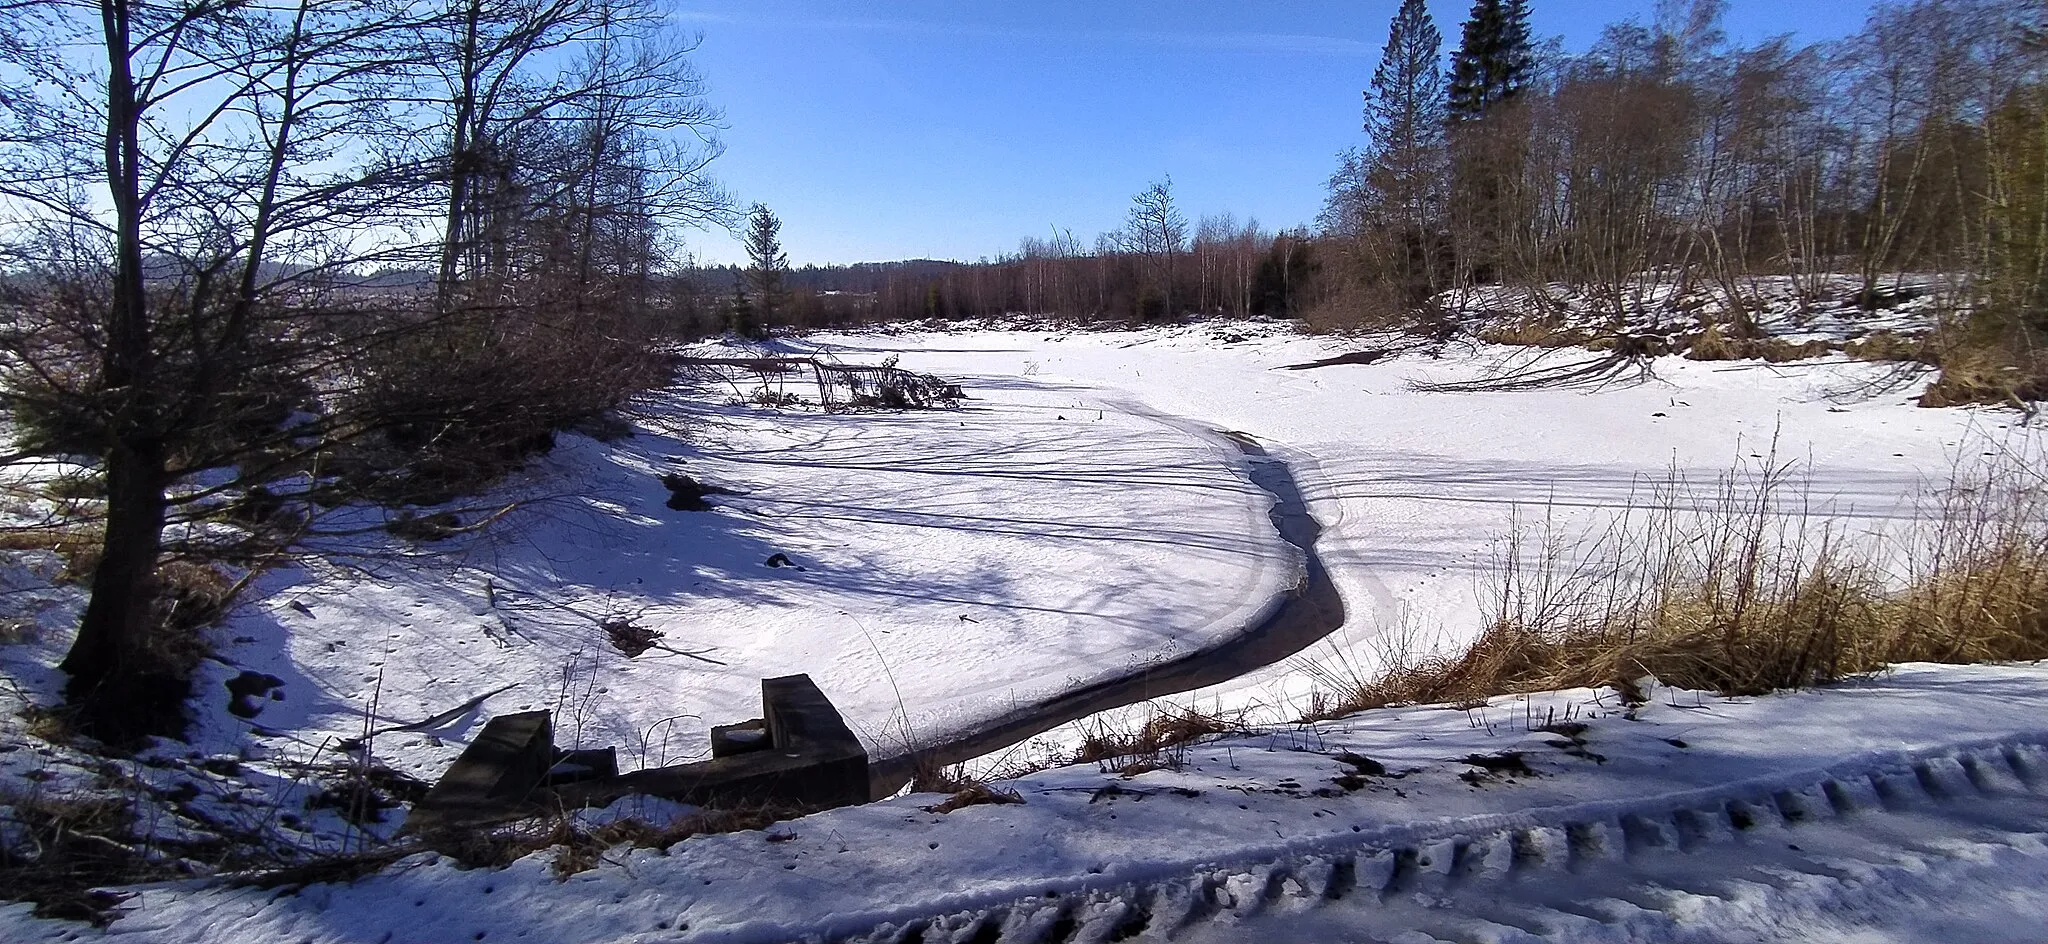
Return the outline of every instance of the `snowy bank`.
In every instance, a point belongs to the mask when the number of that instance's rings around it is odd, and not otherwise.
[[[665,850],[615,848],[591,870],[557,881],[544,851],[503,869],[464,869],[426,854],[353,884],[277,891],[186,884],[142,887],[104,935],[28,918],[25,904],[0,910],[0,935],[11,941],[105,938],[205,944],[235,940],[330,942],[536,939],[561,942],[770,941],[858,933],[889,923],[1038,902],[1085,923],[1075,903],[1130,899],[1130,890],[1178,880],[1259,898],[1261,862],[1343,859],[1359,884],[1387,880],[1402,868],[1449,869],[1457,851],[1507,831],[1537,848],[1501,852],[1507,861],[1586,855],[1584,824],[1607,824],[1618,858],[1623,831],[1685,810],[1718,811],[1722,832],[1750,830],[1744,816],[1770,817],[1779,843],[1799,849],[1801,822],[1886,810],[1892,799],[2006,791],[2011,810],[2048,784],[2048,666],[1913,667],[1831,688],[1748,699],[1652,688],[1647,703],[1625,704],[1613,690],[1577,690],[1494,700],[1481,707],[1392,709],[1208,742],[1189,750],[1178,767],[1126,776],[1092,767],[1050,770],[1010,783],[1025,802],[928,813],[934,794],[823,813],[760,831],[692,838]],[[2040,920],[2045,900],[2020,886],[1978,906],[1978,917]],[[1699,858],[1692,881],[1707,883],[1763,851]],[[2015,841],[2033,875],[2048,875],[2048,845]],[[1883,874],[1832,876],[1865,896]],[[1693,927],[1722,941],[1745,937],[1744,925]],[[1604,936],[1560,934],[1558,940],[1621,939],[1614,927]],[[1748,917],[1768,928],[1770,900]],[[1408,898],[1396,887],[1389,908]]]

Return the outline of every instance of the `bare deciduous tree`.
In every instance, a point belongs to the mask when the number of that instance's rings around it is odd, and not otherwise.
[[[1189,224],[1173,200],[1171,178],[1152,184],[1133,198],[1124,233],[1129,250],[1142,260],[1147,274],[1145,282],[1149,289],[1158,293],[1158,314],[1175,315],[1173,292],[1178,260],[1186,250]],[[1155,309],[1141,300],[1139,307],[1142,315],[1150,316]]]
[[[10,84],[0,96],[0,196],[10,265],[33,299],[4,333],[4,380],[17,415],[29,418],[31,448],[95,455],[107,472],[103,546],[77,640],[63,664],[83,729],[113,739],[177,729],[187,648],[160,632],[166,616],[157,581],[166,524],[224,495],[255,488],[336,443],[399,423],[442,427],[481,415],[457,393],[380,415],[342,410],[373,403],[410,369],[393,351],[471,362],[583,350],[560,341],[575,318],[526,318],[532,326],[507,331],[500,303],[478,331],[472,276],[489,274],[501,304],[512,277],[553,279],[580,306],[602,259],[612,274],[645,275],[662,225],[717,215],[720,196],[701,174],[712,148],[656,140],[665,132],[704,130],[710,120],[680,70],[687,46],[657,46],[659,18],[644,5],[565,3],[443,7],[411,0],[308,0],[271,6],[106,0],[96,5],[43,0],[13,7],[18,26],[0,46]],[[505,155],[552,142],[579,145],[544,177]],[[445,278],[425,313],[411,305],[420,264],[436,265]],[[583,67],[538,71],[535,55],[590,51]],[[562,393],[532,384],[492,392],[511,404]],[[421,81],[431,66],[451,66],[445,95]],[[549,267],[551,243],[567,243],[566,265]],[[233,469],[197,487],[194,472]],[[557,331],[553,344],[529,343],[538,331]]]

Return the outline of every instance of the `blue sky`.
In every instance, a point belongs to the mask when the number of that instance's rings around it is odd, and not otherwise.
[[[764,202],[783,220],[783,244],[795,266],[926,257],[970,260],[1014,250],[1021,237],[1068,229],[1089,246],[1097,233],[1120,225],[1132,194],[1168,175],[1187,215],[1228,211],[1275,228],[1312,222],[1339,150],[1360,143],[1361,101],[1398,0],[1035,0],[1031,2],[912,0],[678,0],[676,20],[704,35],[696,60],[726,118],[726,152],[713,169],[743,203]],[[1738,41],[1791,33],[1805,41],[1837,38],[1860,27],[1867,4],[1824,0],[1731,0],[1725,26]],[[1534,30],[1582,51],[1608,22],[1653,17],[1653,1],[1532,0]],[[706,263],[741,261],[739,245],[722,233],[692,233],[687,241]],[[1470,1],[1431,2],[1449,51]]]

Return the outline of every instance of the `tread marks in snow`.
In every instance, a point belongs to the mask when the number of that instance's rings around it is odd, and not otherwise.
[[[2048,859],[2048,750],[2035,743],[2006,743],[1979,749],[1929,753],[1912,762],[1875,765],[1804,783],[1657,808],[1654,801],[1604,816],[1519,826],[1349,853],[1306,854],[1235,868],[1214,868],[1134,886],[1022,901],[942,919],[878,928],[842,942],[947,941],[977,944],[1092,944],[1109,941],[1216,940],[1252,936],[1287,938],[1290,924],[1343,933],[1347,939],[1497,941],[1669,934],[1723,913],[1764,914],[1779,902],[1809,902],[1866,893],[1895,876],[1966,864],[1991,865],[2012,854]]]

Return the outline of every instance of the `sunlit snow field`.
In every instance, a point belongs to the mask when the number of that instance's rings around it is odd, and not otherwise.
[[[1589,536],[1629,503],[1715,495],[1723,476],[1774,461],[1794,467],[1800,510],[1865,533],[1896,531],[1959,462],[2032,441],[2008,410],[1919,410],[1907,388],[1871,393],[1881,369],[1837,358],[1786,365],[1658,359],[1649,382],[1516,393],[1419,393],[1410,382],[1474,378],[1528,349],[1465,347],[1306,370],[1282,369],[1362,346],[1256,322],[1100,333],[1055,328],[827,334],[777,343],[780,350],[867,364],[898,356],[903,367],[959,380],[971,398],[954,411],[848,414],[743,405],[746,388],[686,384],[648,399],[637,436],[605,444],[577,434],[474,506],[517,505],[485,536],[413,547],[379,532],[330,547],[345,554],[267,574],[224,627],[198,686],[203,748],[311,755],[364,732],[413,724],[374,741],[379,761],[431,780],[490,715],[548,707],[564,744],[618,747],[628,768],[703,756],[707,726],[756,716],[760,678],[809,672],[878,755],[963,730],[1051,694],[1205,648],[1254,624],[1299,577],[1299,553],[1277,536],[1225,430],[1249,435],[1286,455],[1323,533],[1317,549],[1346,602],[1347,625],[1300,657],[1189,698],[1281,721],[1299,715],[1313,686],[1304,658],[1369,666],[1386,645],[1451,645],[1478,633],[1489,578],[1512,528]],[[78,592],[46,591],[36,640],[0,650],[28,696],[53,697]],[[677,471],[735,491],[706,513],[668,510],[658,475]],[[253,720],[227,714],[224,680],[250,670],[285,682]],[[656,647],[632,658],[611,646],[603,624],[623,622],[662,633]],[[493,691],[480,705],[431,725],[415,725]]]
[[[1072,389],[1075,404],[1112,394],[1202,425],[1237,430],[1286,448],[1311,511],[1325,527],[1318,549],[1347,603],[1347,626],[1299,658],[1192,698],[1206,708],[1265,707],[1254,716],[1276,721],[1299,715],[1314,684],[1306,658],[1368,672],[1385,646],[1444,648],[1475,637],[1511,533],[1520,530],[1524,546],[1546,538],[1570,545],[1597,542],[1625,509],[1662,505],[1712,509],[1726,483],[1747,490],[1767,467],[1787,482],[1774,497],[1784,513],[1896,550],[1954,473],[2034,448],[2039,436],[2010,411],[1926,410],[1912,404],[1919,384],[1885,387],[1889,367],[1833,358],[1782,365],[1658,358],[1648,382],[1509,393],[1420,393],[1409,384],[1473,379],[1531,357],[1530,349],[1452,346],[1439,357],[1413,353],[1367,365],[1284,369],[1365,345],[1231,325],[1128,333],[993,332],[816,337],[815,348],[854,361],[899,353],[906,363],[947,374],[992,398],[1020,380]],[[1595,356],[1567,349],[1545,355],[1561,361]]]
[[[1313,701],[1317,663],[1368,672],[1386,649],[1456,645],[1477,635],[1511,533],[1580,547],[1601,540],[1618,514],[1663,503],[1713,512],[1724,483],[1776,467],[1789,485],[1774,496],[1787,518],[1895,548],[1959,467],[2039,453],[2039,434],[2008,409],[1920,409],[1883,368],[1837,358],[1780,365],[1657,358],[1636,382],[1512,393],[1424,393],[1411,385],[1482,377],[1530,350],[1457,345],[1356,364],[1286,369],[1371,345],[1254,322],[1097,333],[1056,327],[872,331],[775,341],[776,353],[901,366],[958,381],[970,396],[957,409],[845,414],[751,406],[746,386],[686,382],[646,398],[633,436],[604,443],[576,433],[489,493],[459,502],[464,520],[501,515],[482,535],[416,545],[382,531],[385,509],[341,508],[327,523],[358,533],[321,542],[321,556],[265,573],[221,627],[196,685],[194,742],[162,750],[240,761],[238,775],[131,764],[141,778],[209,777],[194,803],[226,821],[306,807],[308,765],[344,761],[343,740],[370,734],[368,761],[432,781],[492,715],[550,708],[563,746],[617,746],[625,768],[703,757],[708,725],[755,717],[761,677],[810,673],[877,757],[964,732],[1052,695],[1216,645],[1262,620],[1303,574],[1302,552],[1280,539],[1231,435],[1250,437],[1287,462],[1323,532],[1315,548],[1345,602],[1346,625],[1301,655],[1174,701],[1266,723],[1262,752],[1304,753],[1304,773],[1226,741],[1202,755],[1223,779],[1190,787],[1216,796],[1281,788],[1307,835],[1322,815],[1285,788],[1352,736],[1378,754],[1441,760],[1452,795],[1466,788],[1450,761],[1531,726],[1532,711],[1610,712],[1601,692],[1500,700],[1503,713],[1378,713],[1315,727],[1288,727]],[[92,759],[27,739],[24,704],[52,704],[84,591],[59,581],[56,554],[12,551],[5,572],[17,640],[0,647],[1,773],[56,794],[97,790]],[[1104,775],[1087,765],[1020,780],[1035,805],[1003,821],[1054,833],[1097,810],[1084,794]],[[916,811],[897,802],[827,815],[840,849],[877,848]],[[1266,818],[1174,821],[1186,811],[1163,808],[1121,835],[1162,855],[1192,828],[1265,832]],[[1943,700],[1941,718],[1901,735],[1867,732],[1855,750],[1942,741],[1980,710]],[[730,490],[710,511],[669,510],[660,476],[675,472]],[[981,771],[1056,756],[1086,725],[1071,725],[982,760]],[[252,719],[230,714],[225,681],[247,671],[283,680]],[[297,842],[347,842],[354,832],[330,810],[304,809]],[[48,513],[27,497],[57,466],[17,466],[9,516]],[[980,882],[949,858],[903,872],[911,883]],[[606,625],[657,631],[654,647],[631,657],[612,644]],[[777,871],[824,850],[801,823]],[[993,863],[995,836],[962,832],[968,858]],[[725,923],[753,907],[745,897],[703,901]],[[1939,669],[1900,698],[1977,675]],[[1403,718],[1428,718],[1431,744],[1406,745]],[[314,936],[344,941],[374,907]],[[115,927],[154,933],[155,904]],[[1698,730],[1673,701],[1672,730],[1694,740]],[[290,925],[313,913],[282,905],[264,913]],[[2014,668],[2031,699],[2039,669]],[[191,908],[242,907],[202,893]],[[1640,788],[1601,780],[1600,796]],[[1827,696],[1854,714],[1856,692]],[[1739,698],[1714,710],[1741,716]]]
[[[754,716],[759,677],[810,672],[878,752],[955,730],[1066,688],[1201,648],[1248,626],[1296,579],[1298,563],[1264,516],[1271,499],[1248,484],[1238,455],[1215,431],[1238,431],[1285,450],[1323,534],[1318,550],[1347,603],[1347,626],[1308,655],[1370,661],[1392,633],[1408,645],[1454,643],[1479,631],[1486,585],[1510,528],[1541,522],[1556,535],[1589,534],[1630,502],[1715,495],[1723,478],[1773,461],[1794,466],[1801,512],[1845,518],[1854,532],[1894,530],[1960,461],[2025,441],[2010,412],[1916,409],[1909,388],[1872,395],[1864,385],[1882,369],[1838,359],[1789,365],[1658,359],[1652,382],[1518,393],[1418,394],[1409,382],[1475,377],[1522,350],[1482,348],[1307,370],[1280,369],[1360,346],[1264,326],[1203,326],[1138,332],[988,331],[813,336],[784,346],[862,364],[899,356],[904,366],[960,380],[971,397],[959,410],[841,415],[731,405],[737,391],[713,385],[654,398],[639,436],[608,445],[575,436],[507,493],[547,497],[510,517],[501,535],[414,563],[372,563],[364,573],[283,572],[229,629],[228,661],[287,678],[286,697],[257,721],[285,731],[359,733],[365,709],[394,722],[418,720],[508,683],[477,715],[551,706],[566,742],[620,746],[631,765],[700,753],[706,725]],[[1307,679],[1294,661],[1224,688],[1280,717],[1299,709]],[[745,494],[717,499],[715,512],[668,511],[656,475],[677,470]],[[417,745],[423,775],[460,743],[473,717],[440,732],[388,738],[379,750],[399,759]],[[608,645],[598,623],[622,617],[663,633],[662,646],[631,660]],[[765,566],[779,552],[798,567]]]

